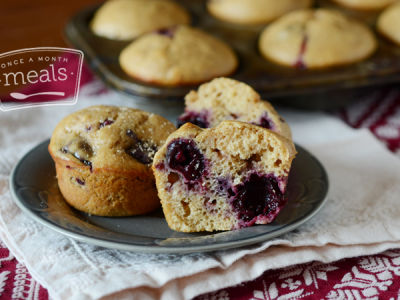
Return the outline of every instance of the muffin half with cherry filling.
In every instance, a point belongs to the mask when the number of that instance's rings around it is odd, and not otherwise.
[[[131,108],[108,106],[92,106],[69,115],[58,124],[53,133],[49,147],[49,151],[55,163],[58,182],[60,190],[67,202],[77,209],[90,214],[105,216],[127,216],[147,213],[159,207],[160,203],[158,198],[151,166],[155,154],[165,141],[169,134],[175,130],[175,126],[163,117]]]
[[[292,141],[270,130],[251,124],[234,121],[224,121],[212,129],[202,129],[190,123],[186,124],[169,136],[166,142],[155,155],[153,165],[157,188],[167,222],[170,228],[177,231],[188,232],[211,231],[236,229],[257,224],[266,224],[272,222],[286,202],[285,192],[291,164],[296,152]]]
[[[189,92],[185,98],[185,111],[178,119],[177,126],[181,126],[185,123],[189,122],[203,128],[208,128],[213,127],[225,120],[233,120],[251,123],[274,131],[290,139],[291,139],[291,132],[287,123],[278,114],[270,103],[261,99],[259,94],[247,84],[228,78],[221,77],[213,80],[200,86],[198,90]]]

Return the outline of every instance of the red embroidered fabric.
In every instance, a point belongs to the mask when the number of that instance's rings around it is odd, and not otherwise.
[[[375,255],[347,259],[327,264],[316,262],[275,270],[268,271],[255,280],[232,287],[197,297],[196,300],[233,300],[302,299],[400,299],[400,250],[395,249]],[[335,114],[349,125],[355,128],[367,127],[381,141],[392,151],[399,154],[400,160],[400,88],[387,88],[378,90],[374,93],[362,97],[359,102],[353,104]],[[0,299],[25,299],[48,300],[48,292],[33,279],[23,264],[18,262],[0,240]],[[92,78],[88,70],[84,68],[83,81],[88,82]]]

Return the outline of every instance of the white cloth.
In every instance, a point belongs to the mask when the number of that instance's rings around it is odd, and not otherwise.
[[[58,299],[187,299],[206,292],[237,284],[258,277],[266,270],[316,260],[327,262],[347,257],[381,252],[389,248],[400,247],[400,159],[386,149],[366,130],[353,130],[337,119],[322,113],[314,113],[287,111],[283,114],[292,128],[295,141],[306,148],[316,156],[326,168],[330,181],[330,189],[327,203],[315,217],[294,231],[263,243],[233,250],[181,255],[145,254],[101,248],[72,240],[33,221],[18,209],[10,196],[8,184],[11,169],[26,151],[50,136],[53,129],[62,117],[82,107],[100,103],[134,106],[136,102],[116,94],[111,93],[93,97],[81,95],[77,105],[35,108],[0,113],[0,237],[19,260],[26,265],[34,278],[48,288],[51,298]]]

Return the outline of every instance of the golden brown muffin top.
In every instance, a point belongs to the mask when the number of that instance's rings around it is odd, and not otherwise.
[[[48,148],[54,157],[88,166],[94,171],[98,168],[126,171],[136,168],[141,170],[151,165],[155,152],[162,146],[166,139],[176,128],[173,124],[161,116],[136,109],[126,107],[104,106],[100,105],[89,107],[73,113],[64,118],[55,128]]]
[[[259,44],[260,50],[265,57],[277,63],[294,67],[316,68],[320,68],[357,62],[367,57],[373,53],[377,46],[376,40],[371,30],[365,25],[353,19],[347,17],[340,12],[335,10],[321,9],[307,9],[293,12],[286,15],[276,21],[266,28],[261,34]]]
[[[159,29],[165,28],[179,24],[190,24],[190,17],[183,7],[172,1],[166,0],[109,0],[104,3],[96,12],[93,19],[90,24],[92,31],[96,34],[107,38],[119,40],[131,40],[142,34]]]
[[[235,54],[231,48],[222,41],[209,34],[197,29],[187,26],[179,26],[167,30],[146,34],[134,41],[123,50],[120,55],[119,61],[122,68],[127,74],[142,81],[151,82],[162,85],[172,85],[189,84],[203,82],[219,76],[229,75],[236,69],[238,62]]]
[[[251,24],[266,23],[283,15],[288,12],[299,9],[310,7],[313,1],[311,0],[233,0],[208,0],[207,7],[211,14],[218,18],[229,22],[243,24]]]
[[[209,127],[213,127],[225,120],[233,120],[260,125],[279,133],[289,139],[291,139],[291,131],[287,123],[280,117],[271,104],[267,101],[261,100],[260,96],[253,88],[246,84],[233,79],[220,77],[201,85],[197,91],[192,91],[186,95],[185,100],[186,107],[185,110],[189,115],[192,112],[197,112],[201,114],[209,114],[208,119]]]

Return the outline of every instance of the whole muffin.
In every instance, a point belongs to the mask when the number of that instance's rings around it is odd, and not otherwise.
[[[190,17],[186,10],[176,3],[168,0],[109,0],[102,5],[96,12],[91,22],[90,26],[93,32],[97,35],[111,39],[120,40],[130,40],[135,38],[144,33],[180,24],[190,24]]]
[[[207,7],[210,13],[216,17],[222,20],[234,23],[245,24],[258,24],[267,23],[281,16],[290,11],[310,7],[312,3],[312,0],[255,0],[248,1],[240,0],[209,0],[207,3]]]
[[[166,143],[155,155],[153,166],[158,191],[165,217],[170,228],[177,231],[188,232],[227,230],[236,229],[251,226],[255,224],[266,224],[272,222],[286,202],[285,190],[292,161],[296,153],[293,142],[270,130],[251,124],[234,121],[224,121],[214,128],[202,129],[188,122],[169,136]]]
[[[211,79],[217,77],[231,74],[236,69],[238,62],[236,56],[232,49],[226,44],[218,39],[202,31],[186,26],[177,26],[177,27],[146,34],[134,41],[123,50],[120,55],[119,60],[122,69],[129,75],[139,80],[165,86],[172,85],[180,85],[200,83]]]
[[[300,68],[324,68],[337,65],[351,64],[362,60],[373,54],[377,47],[377,43],[373,34],[369,28],[355,20],[349,18],[337,11],[324,9],[308,9],[292,12],[282,17],[268,26],[261,34],[259,41],[259,47],[260,51],[264,57],[278,64]]]
[[[127,216],[147,213],[155,209],[160,205],[151,168],[152,161],[157,150],[162,146],[169,134],[175,130],[174,125],[163,117],[131,108],[108,106],[93,106],[71,114],[63,119],[55,128],[49,146],[49,151],[55,163],[59,188],[65,199],[72,206],[86,213],[103,216]]]
[[[389,7],[382,12],[378,19],[377,24],[378,31],[386,37],[393,41],[398,45],[400,45],[400,2],[397,3]]]
[[[397,1],[398,0],[332,0],[339,4],[353,9],[362,10],[378,10],[382,9],[391,4]]]
[[[200,86],[198,91],[192,91],[185,96],[185,111],[178,119],[178,127],[188,122],[192,123],[200,127],[205,128],[214,127],[224,120],[233,120],[255,124],[274,131],[291,140],[291,131],[287,123],[278,114],[270,103],[261,99],[259,94],[247,84],[228,78],[218,78]]]

